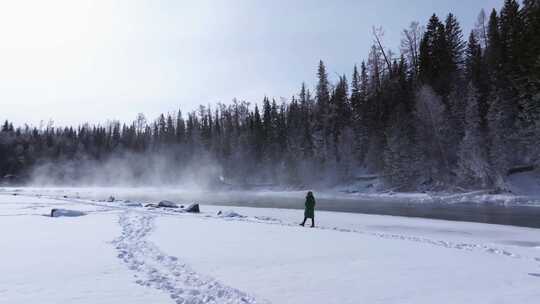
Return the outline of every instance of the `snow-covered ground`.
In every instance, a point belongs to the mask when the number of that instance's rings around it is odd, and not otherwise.
[[[505,191],[497,191],[493,189],[468,190],[459,188],[454,188],[448,191],[429,192],[431,191],[406,193],[389,190],[377,176],[369,176],[368,174],[369,179],[362,179],[353,181],[348,184],[339,185],[333,188],[336,192],[347,193],[365,199],[375,198],[390,201],[398,199],[410,202],[437,203],[451,204],[458,203],[474,203],[506,205],[527,205],[540,206],[540,168],[532,171],[517,173],[507,177],[505,181]]]
[[[326,303],[537,303],[540,296],[540,229],[386,216],[323,212],[316,212],[317,228],[299,227],[302,211],[241,207],[201,206],[201,214],[182,213],[177,210],[147,208],[120,201],[110,202],[64,197],[64,192],[40,194],[38,190],[21,188],[15,195],[10,191],[0,191],[0,303]],[[83,211],[85,215],[74,217],[49,217],[52,208]]]

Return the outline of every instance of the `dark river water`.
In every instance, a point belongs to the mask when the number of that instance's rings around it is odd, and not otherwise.
[[[448,204],[444,203],[420,202],[412,200],[355,198],[355,197],[324,197],[316,197],[316,210],[371,214],[399,216],[486,223],[540,228],[540,207],[527,205],[508,205],[489,203],[456,203]],[[208,193],[204,195],[179,195],[163,193],[164,199],[185,203],[198,202],[203,204],[268,208],[303,209],[304,205],[304,193],[290,193],[284,194],[267,192],[263,193],[243,193]],[[151,201],[155,196],[134,195],[129,198]]]
[[[446,203],[426,201],[421,201],[417,198],[375,197],[358,196],[339,193],[319,193],[315,192],[317,210],[412,217],[509,225],[527,227],[540,228],[540,206],[524,205],[508,205],[492,203]],[[266,208],[303,209],[305,192],[279,192],[235,191],[221,192],[205,191],[193,192],[170,188],[52,188],[47,189],[35,188],[22,188],[24,192],[58,195],[64,195],[101,200],[105,199],[111,195],[117,199],[137,201],[144,203],[155,203],[161,200],[168,200],[184,204],[195,202],[203,204],[231,206],[240,206]],[[9,192],[16,190],[12,188],[3,190]]]

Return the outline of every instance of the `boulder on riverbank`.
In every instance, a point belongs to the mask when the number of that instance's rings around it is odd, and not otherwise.
[[[83,216],[87,214],[81,211],[64,209],[60,209],[54,208],[56,209],[52,209],[50,215],[52,217],[74,217]]]
[[[200,211],[199,204],[196,203],[192,203],[185,208],[185,212],[194,213],[200,213]]]
[[[178,205],[176,203],[169,201],[165,200],[158,202],[158,207],[167,208],[178,208]]]
[[[123,204],[124,206],[129,207],[143,207],[142,203],[137,202],[133,202],[128,200],[129,201],[124,201]]]
[[[220,211],[222,210],[218,211],[217,215],[221,217],[230,218],[245,218],[246,216],[240,214],[232,210]]]

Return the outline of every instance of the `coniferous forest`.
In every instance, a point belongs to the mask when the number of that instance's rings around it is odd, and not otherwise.
[[[141,114],[130,124],[111,121],[105,125],[84,125],[69,127],[40,126],[15,126],[7,120],[0,128],[0,176],[15,175],[26,181],[56,181],[68,184],[95,178],[105,184],[125,179],[141,185],[152,182],[171,184],[189,181],[212,181],[220,178],[242,184],[267,184],[300,187],[346,183],[366,174],[377,175],[386,187],[400,191],[411,191],[421,189],[493,188],[504,189],[505,178],[513,172],[540,165],[540,0],[506,0],[500,10],[479,13],[475,27],[467,36],[455,15],[431,16],[426,23],[413,22],[403,31],[400,52],[389,50],[384,44],[381,29],[373,28],[373,43],[368,58],[334,83],[330,81],[323,60],[318,64],[316,87],[308,88],[304,83],[289,100],[264,99],[255,103],[236,100],[229,104],[204,106],[184,116],[182,112],[163,114],[151,122]]]

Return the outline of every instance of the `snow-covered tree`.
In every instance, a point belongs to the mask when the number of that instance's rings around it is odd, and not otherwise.
[[[417,142],[421,147],[423,153],[424,169],[423,174],[428,180],[446,182],[450,171],[450,166],[448,154],[448,148],[444,144],[445,141],[442,133],[443,127],[448,125],[448,121],[447,112],[441,98],[429,86],[425,85],[419,89],[416,95],[415,109],[417,137]]]
[[[465,122],[465,134],[458,148],[458,162],[457,177],[459,182],[466,186],[472,185],[486,187],[492,184],[491,178],[492,174],[488,160],[485,142],[482,136],[480,114],[478,101],[479,97],[477,89],[470,83],[467,90]]]

